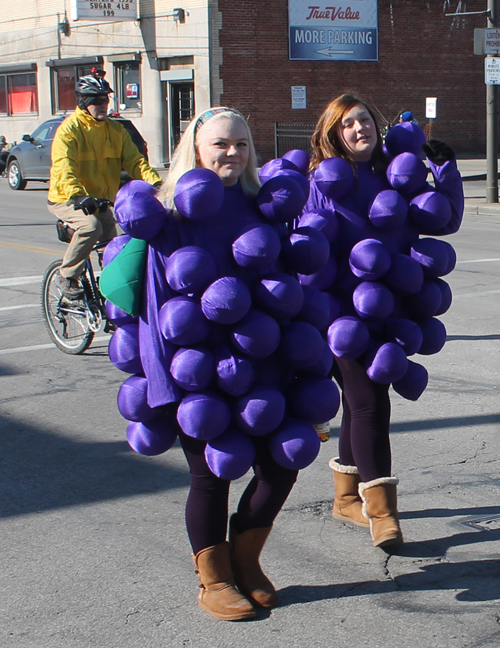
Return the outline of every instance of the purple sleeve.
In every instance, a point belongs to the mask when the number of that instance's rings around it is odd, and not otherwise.
[[[464,197],[462,180],[456,164],[456,160],[451,160],[440,166],[434,164],[429,160],[427,160],[434,178],[436,190],[447,198],[451,206],[452,215],[450,220],[445,227],[438,231],[433,233],[434,236],[441,236],[456,233],[460,227],[462,220],[464,208]]]

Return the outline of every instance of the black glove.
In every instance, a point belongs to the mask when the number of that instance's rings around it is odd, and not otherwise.
[[[70,201],[74,206],[74,210],[81,209],[86,215],[93,214],[99,210],[99,202],[91,196],[74,196]]]
[[[422,145],[422,149],[425,155],[430,161],[439,166],[441,166],[446,162],[455,158],[455,155],[452,149],[445,143],[439,140],[432,139],[427,143]]]

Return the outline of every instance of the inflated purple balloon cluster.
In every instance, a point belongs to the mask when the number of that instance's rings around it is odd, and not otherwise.
[[[439,352],[446,340],[446,328],[437,317],[447,311],[451,303],[451,289],[441,277],[453,271],[456,261],[455,253],[450,243],[431,237],[421,238],[416,234],[408,254],[392,253],[383,242],[385,234],[393,232],[396,237],[409,219],[418,234],[433,234],[442,229],[451,218],[451,206],[446,197],[435,191],[426,181],[427,169],[421,158],[421,144],[426,141],[423,131],[414,124],[404,123],[392,128],[386,139],[386,151],[392,158],[387,170],[387,179],[391,188],[380,192],[372,202],[367,215],[372,225],[373,237],[361,240],[353,246],[349,256],[352,284],[352,306],[355,314],[342,312],[340,304],[329,326],[327,336],[330,348],[337,357],[352,359],[364,356],[367,374],[373,381],[384,384],[392,383],[395,390],[406,399],[417,400],[427,386],[428,374],[423,366],[407,358],[414,354],[430,355]],[[303,214],[299,224],[314,228],[326,235],[330,244],[329,262],[319,272],[300,277],[303,285],[316,287],[322,291],[335,290],[338,221],[336,214],[329,210],[317,210]],[[315,173],[315,181],[320,191],[334,203],[345,196],[355,185],[353,170],[348,162],[339,158],[330,158],[320,163]]]
[[[323,234],[313,227],[303,227],[290,234],[278,235],[279,224],[288,223],[299,216],[308,198],[309,182],[293,161],[280,161],[283,173],[278,177],[269,173],[256,199],[255,223],[245,225],[234,240],[229,241],[235,272],[219,277],[217,261],[202,246],[188,245],[174,250],[167,259],[164,280],[173,296],[162,304],[157,318],[164,342],[171,350],[170,374],[176,391],[176,415],[148,406],[148,384],[141,361],[139,323],[111,303],[106,304],[109,318],[118,326],[110,342],[109,357],[118,369],[131,374],[118,391],[118,409],[129,422],[126,435],[133,450],[152,456],[166,451],[175,441],[179,425],[184,434],[206,442],[205,456],[212,473],[227,480],[244,476],[256,457],[251,437],[270,435],[270,451],[277,462],[286,468],[301,469],[310,464],[319,452],[320,441],[312,425],[334,418],[340,405],[339,391],[329,376],[334,357],[323,335],[331,319],[331,298],[314,287],[302,286],[294,276],[281,270],[284,266],[299,267],[305,272],[321,272],[329,257],[329,244]],[[195,169],[182,176],[174,190],[174,203],[181,217],[178,226],[189,230],[192,222],[205,223],[209,233],[211,219],[221,210],[225,189],[217,175],[208,169]],[[122,187],[115,202],[116,216],[126,234],[151,240],[174,215],[166,212],[147,184],[136,180]],[[122,247],[121,236],[110,243],[105,253],[109,262]]]

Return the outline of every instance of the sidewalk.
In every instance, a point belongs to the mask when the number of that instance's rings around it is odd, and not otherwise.
[[[486,158],[480,159],[458,159],[457,161],[464,183],[465,205],[464,215],[500,215],[500,203],[486,203]]]

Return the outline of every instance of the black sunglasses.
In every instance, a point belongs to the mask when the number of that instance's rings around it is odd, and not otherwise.
[[[109,102],[109,97],[107,96],[99,96],[94,98],[90,101],[88,105],[92,105],[99,106],[105,104]]]

